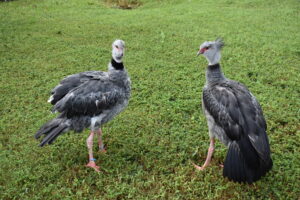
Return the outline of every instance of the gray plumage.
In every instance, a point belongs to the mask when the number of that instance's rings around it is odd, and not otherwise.
[[[201,44],[199,54],[204,54],[210,63],[206,72],[206,84],[203,89],[202,103],[204,112],[208,122],[209,132],[211,138],[217,138],[229,148],[224,164],[223,175],[231,180],[239,182],[246,182],[251,183],[257,180],[268,172],[272,167],[272,160],[270,156],[270,150],[268,138],[266,132],[267,127],[262,110],[257,100],[245,86],[238,82],[228,79],[224,76],[218,63],[221,57],[219,53],[223,43],[220,39],[213,42],[206,42]]]
[[[40,145],[51,144],[61,133],[72,130],[76,132],[80,132],[89,127],[92,131],[97,130],[100,126],[109,121],[127,106],[130,96],[130,79],[122,63],[118,63],[113,60],[109,64],[109,68],[108,72],[94,71],[89,71],[71,75],[62,80],[59,85],[52,90],[52,95],[49,99],[49,103],[53,104],[53,111],[61,113],[58,117],[50,121],[40,128],[40,129],[34,136],[38,139],[42,134],[46,135],[43,139]]]
[[[272,161],[270,157],[270,151],[268,139],[266,132],[266,123],[260,106],[255,98],[243,84],[225,78],[220,69],[220,66],[218,65],[208,66],[207,73],[207,83],[203,90],[203,108],[208,121],[210,137],[218,138],[223,143],[230,148],[224,164],[224,176],[225,176],[232,180],[240,182],[247,182],[251,183],[257,180],[267,172],[272,166]],[[237,154],[235,158],[233,154]]]

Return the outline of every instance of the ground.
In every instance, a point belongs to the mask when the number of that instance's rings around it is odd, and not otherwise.
[[[46,0],[17,0],[0,3],[0,123],[0,199],[298,199],[300,195],[300,128],[299,124],[300,114],[300,22],[299,17],[300,3],[296,0],[281,1],[277,0],[174,0],[142,0],[136,9],[123,10],[99,0]],[[199,45],[206,40],[213,40],[218,37],[222,37],[227,45],[223,48],[221,64],[226,77],[244,82],[261,103],[268,126],[268,132],[274,164],[272,171],[253,185],[232,183],[222,177],[222,170],[219,165],[225,158],[226,148],[218,142],[211,167],[204,171],[197,171],[192,167],[192,162],[199,164],[204,162],[209,142],[206,120],[201,110],[201,91],[205,81],[205,68],[208,62],[202,57],[196,57]],[[103,172],[97,173],[83,166],[87,161],[86,139],[88,135],[88,129],[81,134],[69,133],[60,136],[53,145],[40,148],[33,136],[42,124],[57,115],[49,112],[51,107],[47,102],[50,90],[66,75],[89,70],[106,70],[111,54],[111,42],[118,38],[122,39],[126,42],[125,63],[132,80],[132,97],[127,109],[103,127],[104,141],[107,147],[107,154],[95,154]]]

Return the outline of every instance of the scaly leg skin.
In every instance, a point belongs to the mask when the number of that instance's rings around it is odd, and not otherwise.
[[[100,169],[100,167],[96,165],[95,160],[93,156],[93,143],[94,133],[92,130],[89,136],[86,141],[87,141],[87,145],[89,154],[89,163],[85,165],[87,166],[85,167],[89,167],[94,169],[95,171],[100,172],[99,167]]]
[[[106,153],[106,148],[105,150],[102,138],[102,131],[100,127],[98,131],[97,130],[98,138],[98,142],[99,152]]]
[[[196,169],[201,171],[205,169],[210,163],[214,150],[214,146],[215,142],[214,138],[211,138],[210,143],[210,145],[208,149],[207,157],[205,162],[202,166],[202,167],[199,166],[193,163],[193,164]]]

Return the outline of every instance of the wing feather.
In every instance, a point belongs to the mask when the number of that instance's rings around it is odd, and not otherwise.
[[[83,72],[76,74],[70,75],[65,78],[61,81],[59,85],[52,89],[51,93],[51,97],[49,98],[49,102],[54,105],[68,94],[70,91],[84,83],[84,82],[95,79],[98,80],[106,78],[106,72],[96,71],[86,71],[88,72]]]
[[[203,90],[203,101],[205,109],[213,116],[217,124],[224,129],[224,131],[229,138],[234,141],[239,141],[242,137],[244,141],[248,141],[246,146],[251,145],[259,155],[261,159],[266,161],[270,160],[270,150],[268,140],[266,133],[266,123],[260,106],[255,98],[243,84],[233,81],[228,81],[226,82],[217,84]],[[241,145],[241,150],[246,153],[249,149],[244,149]]]
[[[90,80],[85,82],[79,86],[70,91],[67,95],[54,105],[54,110],[67,113],[67,116],[82,115],[87,115],[92,116],[100,114],[103,110],[108,109],[112,107],[117,104],[120,99],[124,96],[121,88],[108,81],[103,81],[94,79],[96,80]]]
[[[237,100],[234,94],[229,90],[223,87],[212,87],[203,90],[203,102],[206,109],[213,117],[218,125],[223,128],[227,136],[232,140],[238,140],[241,136],[242,129],[239,123],[243,124],[243,118],[241,118],[242,114],[239,109],[236,109],[237,105],[238,105]]]

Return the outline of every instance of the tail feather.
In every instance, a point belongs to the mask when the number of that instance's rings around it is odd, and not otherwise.
[[[230,181],[231,180],[238,182],[246,182],[247,172],[245,168],[245,163],[244,159],[241,155],[239,147],[236,142],[233,142],[230,146],[226,157],[224,165],[223,176],[228,177]]]
[[[61,118],[56,118],[48,122],[39,129],[35,135],[36,140],[37,139],[42,135],[44,134],[45,136],[39,146],[43,146],[46,144],[51,144],[58,136],[64,132],[66,132],[69,128],[68,124],[67,124],[65,119]]]
[[[235,141],[230,144],[228,152],[224,163],[223,176],[235,182],[246,182],[250,184],[258,180],[268,172],[272,167],[272,160],[271,160],[267,163],[264,161],[257,155],[255,160],[254,161],[253,156],[256,152],[250,152],[255,150],[253,149],[248,149],[248,152],[243,152],[240,147],[240,145]],[[251,156],[249,157],[249,153]],[[250,158],[251,158],[250,162],[249,159]]]
[[[36,139],[40,138],[43,134],[45,134],[49,132],[55,128],[60,124],[56,123],[51,123],[54,121],[52,120],[48,122],[44,125],[36,132],[35,137]]]

